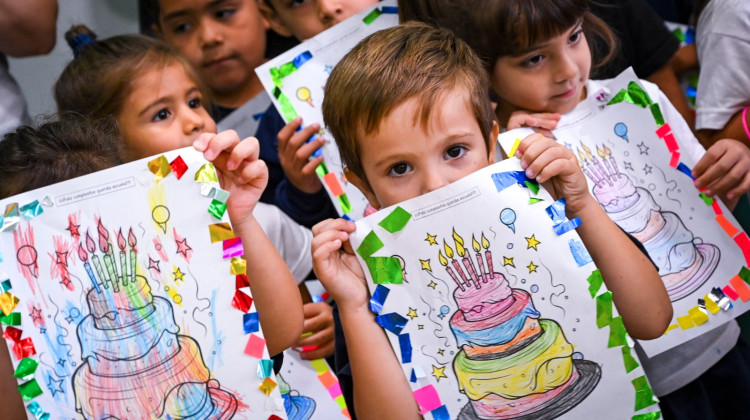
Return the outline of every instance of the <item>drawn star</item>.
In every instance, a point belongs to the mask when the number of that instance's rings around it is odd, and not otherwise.
[[[438,367],[434,365],[432,365],[432,370],[433,368],[432,375],[437,379],[438,383],[441,378],[447,378],[447,377],[444,372],[445,370],[445,366]]]
[[[441,313],[436,316],[441,319],[441,320],[447,315],[443,313]]]
[[[66,362],[66,360],[61,358],[59,358],[57,362],[57,364],[58,364],[62,367],[64,367]]]
[[[515,268],[514,261],[514,257],[507,257],[503,256],[503,265],[506,266],[510,265],[510,266]]]
[[[643,169],[645,175],[652,173],[652,167],[647,164],[646,163]]]
[[[648,155],[648,153],[649,147],[647,146],[642,142],[639,144],[638,145],[639,151],[641,155]]]
[[[437,284],[433,281],[431,279],[431,281],[428,285],[428,287],[431,287],[434,291],[435,289]]]
[[[187,244],[187,240],[185,237],[183,240],[179,241],[176,240],[176,244],[178,248],[177,251],[178,255],[180,252],[186,258],[188,257],[187,252],[193,249]]]
[[[527,268],[529,271],[529,273],[536,272],[538,267],[538,266],[533,263],[533,260],[532,263],[531,261],[527,267]]]
[[[431,235],[428,233],[427,232],[427,237],[424,239],[431,245],[438,245],[437,241],[436,240],[436,235]]]
[[[75,237],[80,237],[80,235],[79,231],[80,225],[75,224],[71,221],[69,221],[69,226],[65,230],[69,230],[70,234]]]
[[[54,397],[57,392],[64,393],[64,391],[62,387],[62,385],[64,381],[61,379],[55,380],[51,374],[48,378],[47,386],[50,391],[51,392],[53,397]]]
[[[409,316],[412,320],[417,317],[418,317],[418,315],[415,309],[409,307],[409,312],[408,310],[407,316]]]
[[[46,334],[47,330],[45,327],[41,327],[39,332],[41,333],[39,334]]]
[[[158,260],[153,260],[149,255],[149,264],[148,269],[154,269],[158,272],[160,273],[160,269],[159,265],[160,261]]]
[[[437,353],[441,355],[442,356],[444,355],[445,349],[441,349],[443,348],[439,349],[438,349]]]
[[[333,66],[331,65],[325,65],[324,70],[326,73],[330,74],[332,72],[333,68]]]
[[[632,171],[633,169],[631,162],[624,161],[624,168]]]
[[[71,288],[70,287],[72,283],[71,280],[66,276],[64,276],[60,282],[62,284],[67,288]]]
[[[69,315],[69,316],[65,318],[65,322],[66,320],[69,324],[73,322],[74,321],[72,316]]]
[[[572,151],[573,149],[573,148],[572,144],[571,144],[567,142],[564,143],[564,144],[566,148]]]
[[[432,272],[430,263],[430,259],[425,260],[421,260],[420,258],[421,269],[427,271]]]
[[[33,307],[29,315],[32,319],[34,323],[35,323],[42,320],[42,313],[40,309],[36,307]]]
[[[63,265],[67,267],[68,266],[67,262],[67,258],[68,252],[66,251],[62,252],[56,251],[56,264],[58,264]]]
[[[537,240],[533,234],[532,235],[531,237],[525,237],[525,238],[527,242],[527,249],[531,249],[538,250],[537,246],[541,243],[541,242]]]
[[[176,267],[176,271],[172,273],[174,277],[175,283],[179,282],[177,281],[183,281],[184,283],[184,273],[181,272],[180,268]]]
[[[419,330],[423,330],[424,329],[424,325],[422,324],[418,324],[418,328]]]

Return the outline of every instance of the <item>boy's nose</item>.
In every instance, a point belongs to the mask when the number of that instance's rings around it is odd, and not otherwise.
[[[422,176],[421,189],[420,194],[425,194],[432,191],[442,187],[450,183],[450,182],[447,178],[442,171],[435,169],[428,169],[423,171]]]
[[[320,21],[327,24],[331,24],[338,23],[341,19],[343,12],[342,4],[341,0],[317,0],[318,12]]]
[[[218,25],[210,21],[205,21],[201,23],[199,30],[200,42],[203,47],[219,44],[223,41],[223,36],[221,31],[219,30]]]

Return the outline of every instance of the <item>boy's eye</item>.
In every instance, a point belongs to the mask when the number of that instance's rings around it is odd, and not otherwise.
[[[223,9],[219,10],[215,13],[215,17],[219,19],[224,19],[228,18],[234,14],[236,10],[232,8],[226,8],[228,9]]]
[[[309,0],[289,0],[288,3],[287,7],[292,8],[298,7],[303,4],[307,2]]]
[[[402,176],[409,172],[411,170],[411,166],[409,164],[401,162],[394,165],[389,168],[388,175],[390,176],[397,177]]]
[[[162,108],[156,112],[152,118],[152,121],[160,121],[164,120],[168,118],[170,114],[168,110],[166,108]]]
[[[540,54],[535,54],[537,55],[532,56],[525,60],[521,63],[525,66],[534,66],[539,64],[543,60],[544,56]]]
[[[197,98],[193,98],[188,101],[188,104],[190,108],[195,109],[200,108],[202,102],[200,97],[195,97]]]
[[[191,30],[191,25],[188,23],[181,23],[181,24],[174,25],[172,29],[172,33],[176,34],[180,34],[185,33]]]
[[[455,145],[450,147],[446,150],[445,154],[448,159],[454,159],[462,157],[466,152],[467,151],[465,147],[460,145]]]

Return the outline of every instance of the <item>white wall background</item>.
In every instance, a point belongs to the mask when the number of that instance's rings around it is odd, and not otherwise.
[[[49,55],[19,59],[9,58],[10,71],[21,87],[26,97],[30,114],[33,118],[40,114],[55,114],[55,107],[52,88],[62,70],[72,58],[72,51],[67,44],[64,38],[64,34],[72,25],[82,23],[90,27],[101,39],[118,34],[138,32],[138,9],[136,0],[58,0],[59,6],[59,11],[57,23],[57,42],[55,48]]]

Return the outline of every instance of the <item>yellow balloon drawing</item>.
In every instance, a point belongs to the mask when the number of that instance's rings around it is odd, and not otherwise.
[[[310,90],[306,87],[299,87],[296,93],[297,97],[299,100],[307,102],[311,107],[314,106],[313,103]]]

